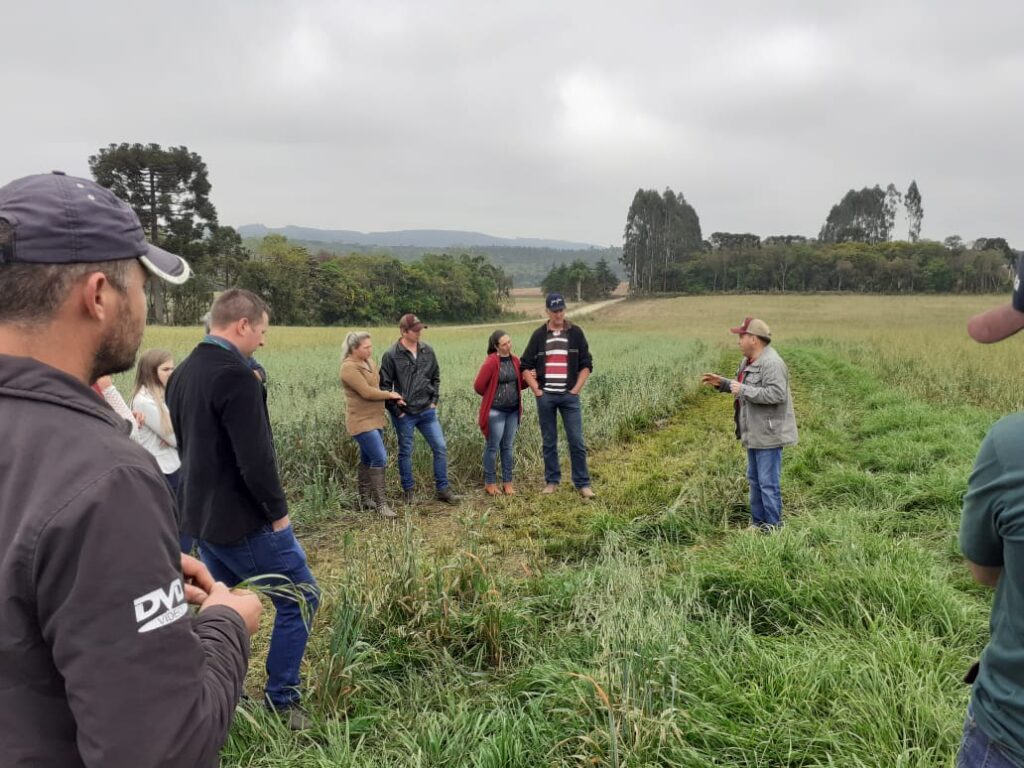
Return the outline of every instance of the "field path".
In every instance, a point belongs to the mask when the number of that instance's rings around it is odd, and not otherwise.
[[[625,300],[627,297],[622,296],[603,301],[584,305],[576,309],[570,310],[566,313],[568,317],[575,318],[593,314],[608,307]],[[452,329],[456,330],[480,328],[490,328],[494,326],[494,322],[490,323],[485,323],[450,326],[445,326],[446,329]],[[542,317],[504,323],[501,325],[508,326],[535,324],[538,320],[544,320]]]

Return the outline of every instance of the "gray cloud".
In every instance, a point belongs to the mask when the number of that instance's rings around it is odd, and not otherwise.
[[[816,234],[829,208],[850,187],[917,180],[924,196],[926,237],[1000,235],[1024,245],[1015,196],[1022,179],[1015,130],[1023,118],[1024,52],[1019,46],[1024,20],[1010,2],[865,2],[845,7],[815,2],[701,4],[642,0],[628,4],[421,2],[187,2],[165,6],[108,1],[45,3],[5,10],[5,63],[0,75],[4,100],[2,179],[58,167],[85,175],[87,156],[110,142],[137,141],[186,146],[202,155],[210,168],[214,200],[225,223],[292,224],[370,230],[424,227],[475,229],[498,235],[558,237],[604,244],[620,242],[626,209],[637,187],[673,187],[697,208],[705,230]]]

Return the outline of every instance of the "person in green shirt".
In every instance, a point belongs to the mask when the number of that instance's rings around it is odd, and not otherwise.
[[[957,764],[959,768],[999,768],[1024,765],[1024,412],[1002,417],[984,438],[971,473],[964,501],[960,530],[960,547],[975,580],[996,590],[990,617],[990,638],[969,678],[974,680]],[[970,336],[981,343],[994,343],[1024,329],[1024,296],[1020,285],[1023,264],[1019,262],[1012,303],[973,317],[967,326]]]

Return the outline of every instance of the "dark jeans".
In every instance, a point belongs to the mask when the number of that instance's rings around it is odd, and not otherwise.
[[[1018,763],[1010,760],[999,745],[991,740],[977,724],[973,716],[973,709],[969,704],[967,716],[965,720],[961,745],[956,764],[956,768],[1019,768]]]
[[[750,486],[750,499],[751,515],[753,524],[762,528],[782,527],[781,469],[782,447],[766,449],[748,449],[748,463],[747,476]]]
[[[412,456],[415,430],[418,429],[423,436],[433,452],[433,469],[436,488],[442,490],[448,487],[446,444],[437,415],[437,408],[430,408],[418,414],[406,414],[402,418],[392,417],[399,443],[398,464],[401,483],[403,490],[410,490],[415,486],[412,468]]]
[[[504,483],[511,483],[513,478],[513,447],[515,438],[519,425],[519,411],[504,411],[496,409],[490,409],[488,420],[488,435],[483,456],[484,478],[486,484],[496,484],[496,462],[500,447],[502,473],[502,479]]]
[[[572,484],[578,489],[590,486],[591,482],[587,464],[587,450],[583,439],[582,411],[579,395],[545,393],[536,399],[539,424],[542,436],[545,477],[546,483],[558,485],[561,478],[557,442],[557,414],[561,413],[563,426],[569,446],[571,465]]]
[[[284,577],[287,581],[277,579],[261,581],[261,586],[304,585],[303,594],[308,611],[309,622],[319,603],[316,582],[308,566],[305,553],[290,527],[274,533],[269,525],[231,545],[219,545],[199,540],[199,556],[215,579],[233,587],[245,579],[268,574]],[[265,691],[266,701],[276,709],[283,710],[296,705],[299,699],[300,667],[311,629],[303,618],[299,602],[295,597],[270,594],[276,613],[266,664],[268,678]]]
[[[387,466],[387,455],[382,436],[383,430],[378,429],[361,433],[353,436],[359,447],[361,463],[370,467],[378,468]]]

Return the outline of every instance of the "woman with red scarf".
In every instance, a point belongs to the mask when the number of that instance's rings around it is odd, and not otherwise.
[[[519,426],[522,410],[521,390],[525,386],[521,375],[519,358],[511,354],[512,342],[508,334],[501,330],[496,330],[489,338],[486,358],[480,369],[474,384],[475,391],[482,397],[478,423],[486,439],[486,445],[483,457],[485,492],[491,496],[502,494],[514,495],[513,476],[513,443]],[[496,462],[500,447],[503,486],[500,490],[497,485]]]

